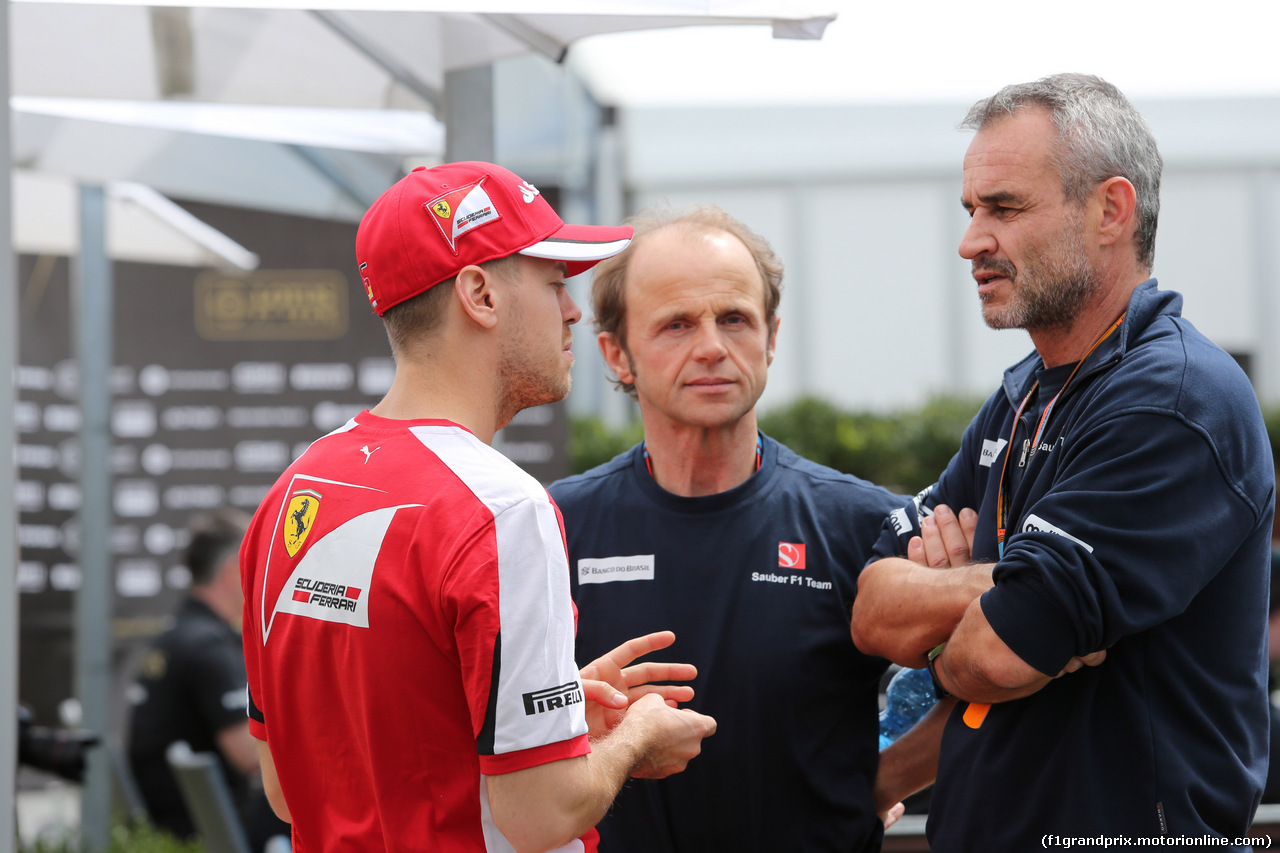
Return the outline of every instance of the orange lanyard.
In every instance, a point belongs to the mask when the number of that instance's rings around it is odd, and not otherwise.
[[[1007,529],[1007,517],[1006,478],[1009,457],[1014,453],[1014,442],[1022,414],[1029,401],[1035,394],[1039,385],[1038,379],[1019,405],[1014,416],[1009,443],[1006,450],[999,483],[996,512],[998,524],[997,533],[998,558],[1002,558]],[[1056,402],[1067,389],[1081,367],[1090,355],[1112,334],[1120,327],[1128,312],[1123,312],[1119,317],[1093,344],[1076,365],[1059,391],[1049,402],[1041,416],[1029,447],[1029,452],[1032,457],[1038,448],[1044,431]]]

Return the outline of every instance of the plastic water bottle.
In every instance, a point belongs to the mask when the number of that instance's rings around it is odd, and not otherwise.
[[[936,695],[930,674],[927,669],[904,669],[897,672],[890,681],[886,693],[886,707],[880,714],[880,749],[885,748],[919,721],[936,703]]]

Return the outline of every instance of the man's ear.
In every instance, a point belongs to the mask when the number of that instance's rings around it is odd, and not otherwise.
[[[462,269],[454,279],[454,287],[455,295],[464,313],[477,324],[485,328],[492,328],[497,322],[497,314],[495,306],[494,277],[493,273],[475,265],[468,265]]]
[[[775,317],[771,328],[769,334],[767,350],[767,366],[771,366],[775,354],[776,346],[777,333],[780,326],[781,317]]]
[[[602,332],[598,336],[598,343],[604,359],[606,363],[621,383],[634,384],[634,379],[628,355],[614,333]]]
[[[1121,239],[1124,234],[1136,231],[1137,225],[1136,219],[1137,211],[1136,190],[1126,178],[1115,176],[1103,182],[1095,192],[1095,198],[1099,201],[1101,208],[1101,217],[1099,223],[1099,238],[1101,245],[1108,246],[1113,245]]]

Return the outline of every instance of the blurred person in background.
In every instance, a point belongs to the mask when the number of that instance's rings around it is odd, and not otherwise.
[[[601,352],[622,389],[639,401],[644,441],[605,465],[553,484],[549,489],[564,514],[573,589],[579,613],[577,653],[588,660],[634,635],[661,628],[674,630],[680,657],[698,668],[692,707],[717,718],[720,727],[697,761],[678,777],[629,783],[599,827],[602,850],[624,853],[729,850],[878,851],[883,831],[880,812],[899,814],[901,794],[886,789],[873,796],[879,748],[879,682],[887,661],[860,653],[849,637],[849,616],[857,580],[887,515],[904,500],[884,489],[804,459],[759,431],[755,412],[775,350],[783,266],[765,240],[719,208],[706,206],[680,214],[665,212],[629,219],[637,233],[629,249],[597,266],[593,282],[595,320]]]
[[[261,850],[269,837],[288,834],[289,828],[272,813],[262,791],[257,752],[249,733],[246,692],[247,683],[240,626],[243,597],[241,593],[238,554],[250,517],[237,510],[225,508],[194,516],[188,525],[189,541],[184,562],[191,575],[191,590],[175,617],[175,625],[151,643],[129,695],[132,711],[129,726],[129,760],[152,823],[184,839],[195,835],[195,827],[164,754],[171,743],[185,740],[193,751],[215,753],[254,850]]]

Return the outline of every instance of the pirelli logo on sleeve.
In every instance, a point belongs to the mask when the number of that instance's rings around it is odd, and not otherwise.
[[[522,694],[523,702],[526,716],[531,716],[553,710],[561,709],[583,702],[583,692],[580,684],[576,681],[549,688]]]

